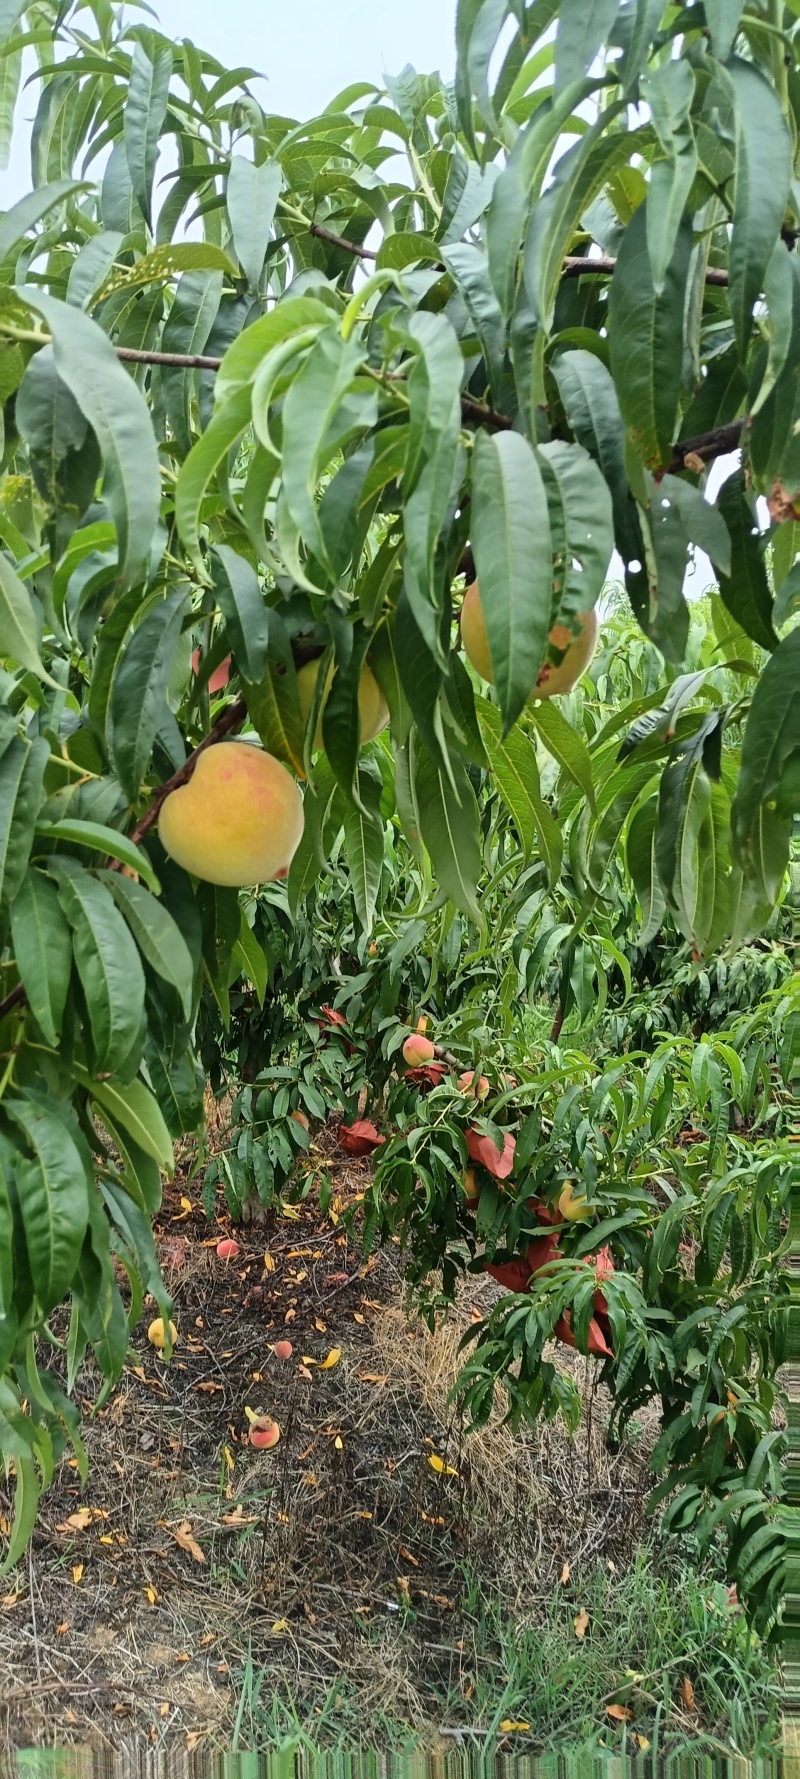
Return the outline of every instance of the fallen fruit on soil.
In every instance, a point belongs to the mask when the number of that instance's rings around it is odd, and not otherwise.
[[[229,1261],[235,1259],[239,1253],[239,1245],[234,1239],[226,1238],[219,1241],[216,1247],[216,1253],[218,1258],[224,1261]]]
[[[292,1343],[287,1340],[280,1340],[274,1344],[273,1352],[276,1359],[283,1361],[287,1361],[292,1358],[293,1350]]]
[[[166,1335],[164,1322],[162,1318],[158,1317],[151,1322],[147,1331],[148,1340],[158,1351],[162,1351],[166,1345]],[[170,1343],[174,1345],[178,1336],[178,1332],[174,1322],[169,1321],[169,1335]]]
[[[365,665],[362,669],[359,682],[358,702],[360,721],[360,744],[363,745],[372,740],[389,723],[389,710],[379,686],[369,667]],[[314,699],[319,672],[321,657],[304,664],[297,673],[297,684],[301,710],[305,723],[308,719]],[[323,749],[322,715],[334,674],[334,667],[332,663],[327,674],[324,693],[313,742],[314,751]]]
[[[464,1094],[471,1093],[481,1101],[485,1100],[490,1091],[490,1081],[484,1076],[476,1077],[474,1071],[470,1070],[462,1073],[459,1078],[458,1083],[459,1090]]]
[[[565,651],[560,664],[544,661],[531,697],[541,699],[563,694],[572,690],[590,663],[596,648],[599,628],[597,612],[593,609],[579,616],[580,632],[576,635],[568,626],[557,624],[550,630],[548,640],[554,650]],[[479,594],[478,582],[474,582],[467,590],[460,615],[461,637],[466,654],[475,670],[489,683],[494,683],[488,637]]]
[[[574,1183],[567,1181],[558,1199],[558,1209],[564,1219],[568,1221],[579,1221],[591,1214],[588,1201],[584,1195],[574,1193]]]
[[[407,1038],[403,1045],[402,1053],[405,1061],[411,1068],[418,1067],[432,1061],[435,1055],[435,1047],[432,1041],[420,1033],[414,1033]]]
[[[280,1442],[280,1429],[277,1423],[270,1418],[258,1416],[254,1419],[250,1426],[249,1433],[249,1442],[252,1447],[259,1450],[271,1450]]]
[[[229,887],[253,886],[285,874],[302,836],[304,824],[303,801],[297,785],[284,765],[260,747],[246,742],[224,742],[208,748],[199,757],[191,780],[168,795],[159,816],[159,837],[169,855],[188,872],[201,880]]]

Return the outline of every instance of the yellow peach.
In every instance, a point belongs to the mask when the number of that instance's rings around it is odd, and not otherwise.
[[[587,668],[595,652],[600,627],[595,608],[579,616],[580,630],[576,636],[568,626],[557,624],[550,630],[548,640],[554,650],[565,652],[559,665],[545,660],[530,698],[544,699],[571,691]],[[474,582],[468,589],[462,607],[460,621],[463,646],[473,667],[489,684],[494,682],[487,631],[480,601],[478,582]]]
[[[358,701],[360,720],[360,742],[362,746],[372,740],[389,723],[389,710],[379,685],[369,667],[365,665],[362,669],[359,684]],[[305,663],[297,672],[297,683],[301,709],[304,721],[308,720],[314,699],[321,657]],[[324,692],[313,743],[314,751],[323,749],[322,715],[334,674],[333,662],[327,673]]]
[[[202,880],[223,886],[250,886],[285,875],[304,830],[303,797],[285,765],[260,747],[242,741],[215,744],[200,755],[190,781],[167,796],[159,816],[159,835],[166,852],[188,872]]]

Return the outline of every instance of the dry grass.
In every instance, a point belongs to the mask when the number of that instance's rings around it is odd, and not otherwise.
[[[238,1231],[242,1252],[233,1266],[218,1262],[202,1212],[187,1217],[179,1202],[185,1183],[170,1198],[157,1233],[182,1338],[171,1364],[164,1365],[146,1344],[146,1316],[115,1396],[96,1413],[97,1378],[88,1366],[78,1379],[91,1465],[85,1490],[67,1462],[45,1498],[29,1556],[0,1603],[0,1736],[8,1745],[113,1746],[135,1735],[156,1746],[229,1740],[236,1707],[236,1683],[249,1654],[264,1673],[264,1690],[288,1689],[307,1711],[324,1701],[337,1677],[344,1676],[363,1723],[378,1712],[420,1725],[436,1715],[436,1700],[459,1685],[474,1657],[462,1606],[466,1572],[507,1593],[510,1611],[524,1588],[526,1609],[553,1588],[566,1561],[575,1576],[600,1556],[624,1563],[640,1531],[646,1447],[611,1458],[602,1438],[603,1407],[581,1358],[564,1356],[582,1377],[586,1424],[574,1442],[555,1426],[513,1437],[497,1414],[481,1434],[467,1441],[447,1400],[459,1368],[457,1342],[473,1311],[498,1290],[490,1281],[471,1281],[452,1319],[431,1334],[403,1311],[403,1280],[393,1247],[366,1265],[344,1231],[307,1204],[298,1222],[279,1215],[266,1230]],[[276,1415],[283,1437],[275,1453],[254,1453],[247,1442],[246,1404]],[[351,1163],[335,1175],[340,1203],[363,1186],[364,1168]],[[292,1337],[295,1359],[279,1367],[270,1348],[281,1334]],[[439,1455],[457,1475],[438,1474],[428,1459]],[[319,1364],[334,1348],[342,1357],[328,1370]],[[265,1245],[276,1270],[264,1270]],[[333,1160],[327,1141],[319,1165]]]

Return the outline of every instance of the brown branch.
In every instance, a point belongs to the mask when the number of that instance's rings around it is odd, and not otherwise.
[[[16,1007],[24,1004],[27,998],[25,989],[21,981],[0,1003],[0,1021]]]
[[[331,245],[361,258],[373,260],[377,260],[377,252],[355,243],[315,223],[310,223],[310,233],[317,238]]]
[[[207,748],[221,741],[224,737],[241,728],[247,717],[247,709],[244,699],[240,698],[228,707],[217,720],[208,734],[176,773],[158,788],[150,805],[128,836],[137,845],[155,824],[163,804],[172,791],[188,783],[194,772],[198,759]]]
[[[579,277],[585,275],[612,275],[617,263],[615,257],[605,256],[590,257],[580,256],[570,256],[565,259],[562,271],[563,278]],[[705,282],[712,286],[728,287],[729,275],[726,268],[708,267],[705,273]]]
[[[462,418],[466,420],[474,420],[476,423],[494,427],[501,430],[509,430],[513,428],[514,422],[511,418],[470,399],[462,396],[461,401]]]
[[[558,1042],[564,1022],[566,1011],[565,1005],[561,1002],[550,1033],[550,1042],[554,1044]]]
[[[143,364],[169,366],[177,368],[217,371],[220,367],[222,361],[220,357],[201,355],[185,355],[178,353],[144,350],[120,347],[115,347],[116,355],[121,361]]]
[[[706,463],[719,456],[736,450],[741,446],[743,429],[748,422],[741,418],[694,438],[676,442],[673,448],[673,454],[667,473],[676,474],[692,466],[686,460],[693,457]]]

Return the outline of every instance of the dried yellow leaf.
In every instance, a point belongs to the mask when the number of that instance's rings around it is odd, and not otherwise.
[[[565,1562],[562,1567],[560,1578],[561,1585],[567,1585],[570,1580],[571,1572],[569,1563]]]
[[[279,1619],[272,1624],[272,1633],[278,1635],[287,1633],[290,1628],[287,1619]]]
[[[590,1622],[589,1613],[582,1608],[574,1620],[575,1637],[580,1641],[584,1638]]]
[[[151,1586],[147,1586],[143,1591],[148,1602],[151,1607],[156,1605],[159,1597],[156,1589]]]
[[[274,1273],[276,1269],[276,1262],[268,1251],[264,1253],[263,1260],[264,1270],[269,1273]]]
[[[84,1565],[82,1564],[77,1564],[72,1567],[72,1578],[73,1582],[76,1586],[79,1585],[82,1579],[84,1571]]]
[[[631,1721],[633,1717],[633,1712],[629,1707],[616,1703],[612,1703],[606,1707],[606,1713],[613,1721],[620,1722]]]
[[[190,1521],[183,1521],[179,1527],[172,1530],[172,1534],[177,1544],[193,1558],[198,1563],[205,1564],[206,1558],[199,1544],[192,1534],[192,1530]]]
[[[340,1348],[335,1347],[330,1350],[326,1358],[320,1364],[319,1369],[326,1370],[334,1368],[340,1361],[342,1356],[342,1352]]]
[[[502,1734],[523,1733],[530,1731],[530,1722],[506,1719],[500,1722],[499,1729]]]

